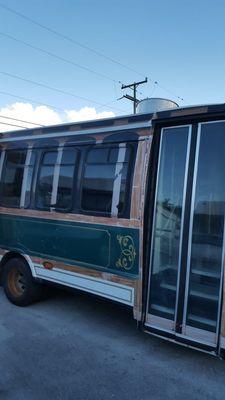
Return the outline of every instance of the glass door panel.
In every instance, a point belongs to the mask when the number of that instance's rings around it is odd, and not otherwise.
[[[196,167],[193,186],[193,197],[191,215],[191,223],[189,243],[189,270],[187,282],[187,293],[184,314],[184,324],[194,329],[185,329],[185,333],[195,335],[195,328],[199,338],[199,330],[211,332],[215,334],[217,331],[219,306],[220,307],[221,271],[223,260],[224,224],[225,198],[225,122],[203,123],[199,132]]]
[[[189,126],[166,128],[162,130],[158,172],[155,205],[155,211],[152,238],[150,287],[149,292],[148,311],[147,322],[150,323],[155,320],[154,315],[160,318],[157,320],[164,319],[174,321],[176,312],[177,292],[177,284],[179,269],[181,246],[182,226],[186,175],[190,131]]]

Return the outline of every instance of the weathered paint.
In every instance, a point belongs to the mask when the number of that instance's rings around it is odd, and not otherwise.
[[[139,244],[139,230],[132,228],[126,228],[115,226],[80,223],[69,221],[62,221],[40,218],[36,218],[12,215],[0,214],[0,248],[21,252],[31,256],[36,256],[91,268],[99,269],[120,275],[127,275],[133,277],[138,276]]]

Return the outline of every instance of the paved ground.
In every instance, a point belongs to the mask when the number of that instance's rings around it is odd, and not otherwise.
[[[110,399],[127,400],[152,400],[167,399],[192,400],[225,399],[225,362],[204,354],[178,346],[138,332],[130,312],[120,306],[79,293],[73,294],[56,291],[45,301],[27,308],[17,308],[6,300],[0,287],[0,400],[58,400],[106,400]]]

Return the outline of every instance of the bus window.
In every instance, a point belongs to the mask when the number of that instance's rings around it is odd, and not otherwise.
[[[20,206],[21,208],[25,208],[29,207],[30,203],[31,188],[33,175],[34,168],[35,164],[35,160],[36,156],[35,151],[32,150],[32,148],[29,148],[27,152],[25,165],[24,170],[22,187],[21,191]]]
[[[43,157],[41,166],[39,172],[38,181],[37,183],[36,202],[37,207],[43,209],[49,208],[51,204],[51,199],[53,184],[54,169],[56,164],[57,156],[57,151],[53,151],[49,152],[45,152]]]
[[[24,170],[26,159],[27,150],[10,150],[6,151],[5,160],[2,177],[2,193],[1,200],[2,204],[9,206],[16,207],[20,207],[20,203],[22,184],[23,180]]]
[[[58,183],[57,191],[56,208],[66,210],[71,209],[72,205],[73,179],[76,165],[77,163],[77,151],[73,149],[71,150],[64,150],[63,153],[61,162],[60,167]]]
[[[82,191],[81,206],[82,210],[91,212],[104,213],[116,216],[124,211],[125,205],[125,198],[128,169],[128,163],[130,156],[130,148],[127,148],[125,144],[121,144],[117,147],[99,148],[92,149],[88,152],[85,165],[81,193]]]
[[[77,157],[77,151],[73,149],[65,149],[61,147],[56,151],[49,151],[44,153],[41,166],[40,167],[36,193],[36,206],[41,209],[48,209],[51,207],[61,210],[67,210],[71,208],[72,204],[73,179]]]

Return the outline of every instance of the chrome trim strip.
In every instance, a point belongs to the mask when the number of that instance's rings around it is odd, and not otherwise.
[[[156,329],[160,329],[164,331],[170,332],[174,330],[174,320],[167,319],[162,317],[156,316],[152,314],[148,314],[146,317],[146,321],[145,325]]]
[[[57,197],[58,187],[59,178],[61,163],[63,152],[63,145],[61,145],[58,147],[56,163],[54,168],[53,179],[52,187],[51,200],[51,204],[54,209],[54,207],[57,201]]]
[[[31,159],[32,153],[32,145],[29,145],[27,152],[26,157],[24,168],[22,185],[20,201],[20,206],[22,209],[25,205],[25,199],[27,187],[27,183],[28,177],[29,167]]]
[[[120,191],[121,187],[122,175],[123,164],[125,160],[126,150],[126,144],[120,142],[119,147],[117,161],[115,169],[115,178],[113,186],[112,204],[111,207],[111,216],[117,217],[118,213],[118,206],[120,198]]]
[[[178,304],[180,292],[180,287],[179,282],[180,284],[181,263],[181,257],[183,244],[183,240],[184,220],[185,210],[186,200],[187,184],[188,176],[188,172],[190,157],[190,151],[192,132],[192,125],[189,126],[188,137],[187,150],[186,154],[185,171],[184,182],[183,191],[182,212],[181,222],[180,235],[179,252],[178,267],[177,278],[176,297],[175,312],[175,316],[174,320],[177,321],[178,308]]]
[[[185,329],[185,334],[182,334],[183,339],[184,338],[188,338],[194,341],[199,342],[203,344],[212,345],[216,346],[216,344],[217,342],[215,333],[209,331],[196,328],[190,326],[186,326]]]
[[[195,157],[194,173],[193,177],[192,188],[192,193],[191,206],[189,222],[189,233],[188,244],[187,265],[186,277],[185,292],[184,303],[183,316],[183,320],[182,327],[183,331],[186,327],[187,308],[188,300],[189,285],[190,275],[191,253],[192,245],[192,237],[193,225],[194,207],[196,190],[196,186],[197,174],[199,157],[200,139],[200,127],[198,124],[197,139]]]
[[[0,179],[1,179],[3,167],[5,158],[5,152],[7,151],[3,150],[1,153],[0,162]]]
[[[119,125],[115,126],[96,129],[89,129],[77,131],[63,132],[45,134],[45,133],[35,135],[31,136],[26,136],[16,137],[6,138],[0,139],[0,143],[20,141],[27,140],[31,141],[32,140],[39,139],[52,138],[67,137],[81,135],[87,135],[96,134],[119,131],[128,130],[132,130],[142,128],[150,128],[151,126],[150,120],[149,122],[132,124],[132,123],[121,126]]]
[[[225,337],[222,337],[221,335],[220,340],[220,348],[225,349]]]

